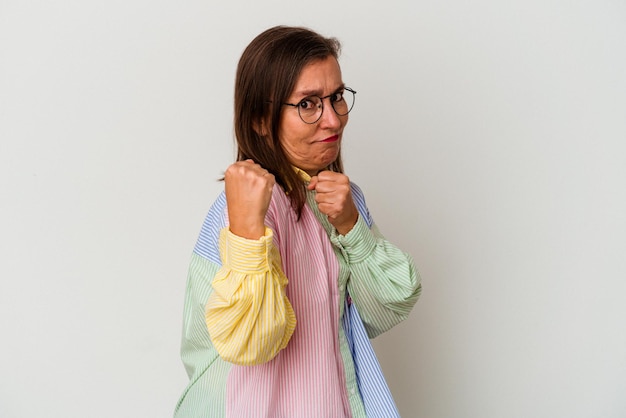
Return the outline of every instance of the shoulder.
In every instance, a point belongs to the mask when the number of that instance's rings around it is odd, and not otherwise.
[[[194,248],[194,252],[199,255],[210,260],[221,266],[221,261],[219,253],[219,236],[220,232],[227,224],[227,217],[225,193],[221,192],[209,210],[203,223],[198,239]]]

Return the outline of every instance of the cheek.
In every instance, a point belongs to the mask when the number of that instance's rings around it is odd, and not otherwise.
[[[299,129],[300,127],[296,124],[292,117],[289,117],[289,115],[283,115],[280,122],[278,133],[280,142],[283,147],[287,148],[291,148],[297,143],[299,136],[300,138]]]
[[[301,121],[297,121],[300,123],[285,123],[281,125],[281,129],[279,131],[279,141],[285,150],[290,150],[293,152],[304,152],[305,148],[310,147],[315,135],[316,130],[314,125],[306,125]]]

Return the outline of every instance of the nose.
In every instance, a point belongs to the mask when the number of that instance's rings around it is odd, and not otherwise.
[[[321,117],[319,121],[319,126],[324,129],[335,129],[342,125],[342,121],[335,111],[331,103],[329,98],[328,102],[324,104],[323,111]],[[344,116],[341,118],[345,118],[348,116]]]

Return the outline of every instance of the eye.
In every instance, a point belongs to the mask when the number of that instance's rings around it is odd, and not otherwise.
[[[302,110],[312,110],[316,109],[318,100],[316,100],[313,98],[307,97],[298,103],[298,107]]]
[[[330,97],[331,102],[341,102],[343,99],[344,91],[340,91],[336,92],[332,95]]]

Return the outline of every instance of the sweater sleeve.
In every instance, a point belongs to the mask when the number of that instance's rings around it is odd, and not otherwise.
[[[351,231],[344,236],[335,233],[331,235],[332,242],[340,249],[348,263],[350,271],[350,278],[347,284],[347,289],[353,302],[357,306],[370,339],[390,329],[397,324],[407,318],[412,308],[421,294],[421,280],[411,257],[390,243],[380,234],[375,225],[370,229],[360,215],[357,222]]]
[[[239,365],[257,365],[271,360],[287,345],[295,329],[296,321],[294,312],[285,292],[287,279],[282,270],[280,255],[273,241],[272,229],[266,228],[265,235],[258,240],[249,240],[232,234],[227,227],[220,232],[219,244],[222,266],[215,275],[212,284],[213,289],[206,306],[206,324],[213,345],[224,360]]]

